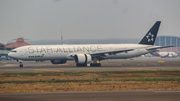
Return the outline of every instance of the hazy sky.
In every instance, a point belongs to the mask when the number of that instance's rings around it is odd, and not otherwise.
[[[120,38],[137,38],[141,39],[154,23],[158,20],[162,21],[158,36],[159,35],[169,35],[176,36],[180,37],[180,0],[0,0],[0,43],[6,43],[12,39],[22,37],[26,39],[39,40],[60,40],[61,32],[61,25],[64,39],[97,39]]]

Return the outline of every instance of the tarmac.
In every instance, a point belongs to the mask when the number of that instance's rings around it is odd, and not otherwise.
[[[3,101],[179,101],[180,99],[180,91],[160,91],[156,90],[148,91],[142,91],[136,90],[138,91],[88,91],[62,92],[46,92],[28,93],[1,93],[0,96],[0,100]]]
[[[122,70],[180,70],[180,66],[161,66],[145,67],[146,66],[142,67],[135,67],[137,66],[131,67],[118,67],[110,66],[104,67],[106,66],[100,67],[34,67],[28,66],[30,67],[19,68],[21,67],[1,67],[0,69],[0,73],[5,72],[56,72],[71,71],[107,71]]]
[[[0,61],[0,72],[34,72],[51,71],[104,71],[121,70],[180,70],[180,59],[179,57],[177,58],[137,58],[125,60],[120,59],[116,60],[106,60],[101,62],[102,64],[105,63],[110,63],[112,64],[124,62],[129,63],[136,63],[149,62],[156,63],[159,61],[163,61],[166,63],[179,63],[179,65],[163,65],[163,62],[162,65],[154,66],[134,66],[130,65],[124,66],[119,66],[113,65],[115,66],[110,66],[92,67],[89,66],[85,67],[76,67],[74,62],[72,61],[68,62],[65,64],[61,64],[55,65],[50,63],[50,61],[39,62],[29,61],[23,61],[24,67],[22,68],[19,67],[19,63],[15,60],[4,60]]]

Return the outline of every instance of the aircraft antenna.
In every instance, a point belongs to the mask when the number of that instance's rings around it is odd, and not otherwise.
[[[63,40],[62,29],[62,25],[61,27],[61,44],[63,44]]]

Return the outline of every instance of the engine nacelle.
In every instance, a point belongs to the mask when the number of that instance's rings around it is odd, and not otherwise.
[[[50,60],[52,64],[63,64],[67,62],[67,60]]]
[[[90,54],[76,54],[74,57],[76,64],[85,64],[90,63],[92,58]]]

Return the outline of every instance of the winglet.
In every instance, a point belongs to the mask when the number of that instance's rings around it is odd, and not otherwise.
[[[140,44],[150,45],[154,45],[155,40],[159,29],[159,27],[161,23],[161,21],[157,21],[147,33],[139,43]]]

